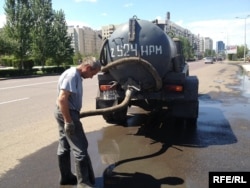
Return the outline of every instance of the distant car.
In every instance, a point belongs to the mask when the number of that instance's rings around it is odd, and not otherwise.
[[[204,62],[206,64],[213,64],[214,62],[214,58],[212,57],[205,57]]]
[[[223,58],[221,57],[217,57],[217,61],[223,61]]]

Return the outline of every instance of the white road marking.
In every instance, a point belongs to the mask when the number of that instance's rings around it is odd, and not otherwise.
[[[0,105],[9,103],[21,101],[29,99],[28,97],[26,98],[16,99],[14,100],[2,102],[0,102]]]
[[[0,90],[4,90],[18,88],[32,86],[40,85],[54,83],[58,81],[51,81],[49,82],[44,82],[32,84],[22,85],[16,86],[6,87],[0,88]]]

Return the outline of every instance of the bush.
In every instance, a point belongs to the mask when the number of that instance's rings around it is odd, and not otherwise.
[[[46,67],[42,68],[42,72],[46,74],[56,73],[60,74],[61,73],[65,70],[71,66],[65,66],[63,67]]]
[[[34,66],[34,62],[33,59],[30,59],[26,60],[22,63],[24,63],[24,69],[32,70],[33,66]]]
[[[36,75],[38,70],[39,69],[35,69],[27,70],[29,69],[24,70],[16,69],[3,69],[5,70],[0,70],[0,77],[12,77],[23,76]]]
[[[55,65],[53,60],[54,59],[50,58],[46,60],[45,64],[46,66],[50,66]]]
[[[34,65],[34,61],[31,59],[26,59],[28,60],[24,60],[23,63],[23,69],[27,70],[31,70]],[[20,69],[22,69],[22,64],[20,60],[19,59],[15,59],[11,62],[13,62],[13,67]]]
[[[12,69],[4,69],[0,70],[0,77],[9,77],[26,76],[37,75],[39,71],[39,69],[37,68],[33,68],[27,67],[29,68],[22,70],[24,69],[16,69],[18,68]],[[45,74],[60,74],[66,70],[67,69],[71,67],[69,66],[64,66],[60,67],[45,67],[41,69],[42,73]]]
[[[4,69],[0,70],[0,77],[11,77],[26,76],[37,75],[37,72],[40,70],[36,68],[37,69],[24,69],[26,70],[18,69]],[[65,67],[52,67],[42,68],[43,75],[44,74],[60,74],[65,70],[71,66],[67,66]]]
[[[13,61],[14,57],[12,56],[2,56],[0,60],[0,63],[2,66],[11,67],[13,66]]]

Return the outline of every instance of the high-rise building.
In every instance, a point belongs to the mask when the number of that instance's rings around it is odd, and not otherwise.
[[[220,54],[223,53],[224,53],[225,49],[225,45],[223,41],[217,41],[216,44],[216,53]]]
[[[89,27],[84,27],[86,26],[81,27],[77,26],[77,27],[72,26],[68,26],[68,30],[67,31],[68,33],[72,38],[71,46],[73,47],[75,52],[79,52],[82,55],[89,55],[94,54],[99,52],[99,49],[101,45],[102,40],[99,36],[101,33],[101,31],[97,31],[92,29]]]
[[[204,40],[204,50],[213,50],[213,40],[211,38],[207,37],[205,37]]]
[[[205,42],[204,37],[200,37],[200,41],[199,45],[200,49],[200,52],[204,53],[205,51]]]
[[[75,29],[72,25],[68,27],[68,32],[71,37],[72,35],[72,41],[71,45],[75,50],[75,52],[79,52],[83,55],[87,55],[92,54],[99,53],[101,45],[104,39],[109,38],[110,36],[115,30],[119,25],[110,24],[106,26],[102,26],[102,30],[96,31],[88,27],[84,27],[80,28],[78,25]],[[199,35],[200,34],[196,35],[192,33],[187,29],[180,26],[170,20],[170,14],[171,13],[167,12],[165,20],[155,20],[154,22],[162,29],[168,34],[172,37],[182,37],[187,38],[190,44],[194,51],[194,54],[198,57],[202,56],[206,49],[213,50],[213,42],[211,38],[207,37],[204,38]]]
[[[102,37],[103,39],[107,38],[111,37],[110,36],[115,30],[119,25],[116,25],[110,24],[106,26],[102,26]]]
[[[67,31],[68,35],[70,36],[72,40],[71,41],[71,45],[75,52],[78,52],[79,51],[78,38],[78,34],[75,29],[74,26],[68,26]]]

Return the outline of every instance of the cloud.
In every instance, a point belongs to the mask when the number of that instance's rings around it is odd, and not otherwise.
[[[202,37],[208,37],[212,39],[215,47],[216,42],[221,40],[222,41],[228,45],[243,45],[244,43],[244,21],[239,19],[239,20],[235,19],[221,20],[223,19],[219,19],[215,20],[209,20],[186,23],[187,24],[183,23],[184,25],[183,27],[187,28],[192,33],[198,35],[198,34]],[[250,31],[248,30],[246,34],[246,36],[250,36]],[[250,41],[248,38],[246,42],[249,46],[250,45]]]

